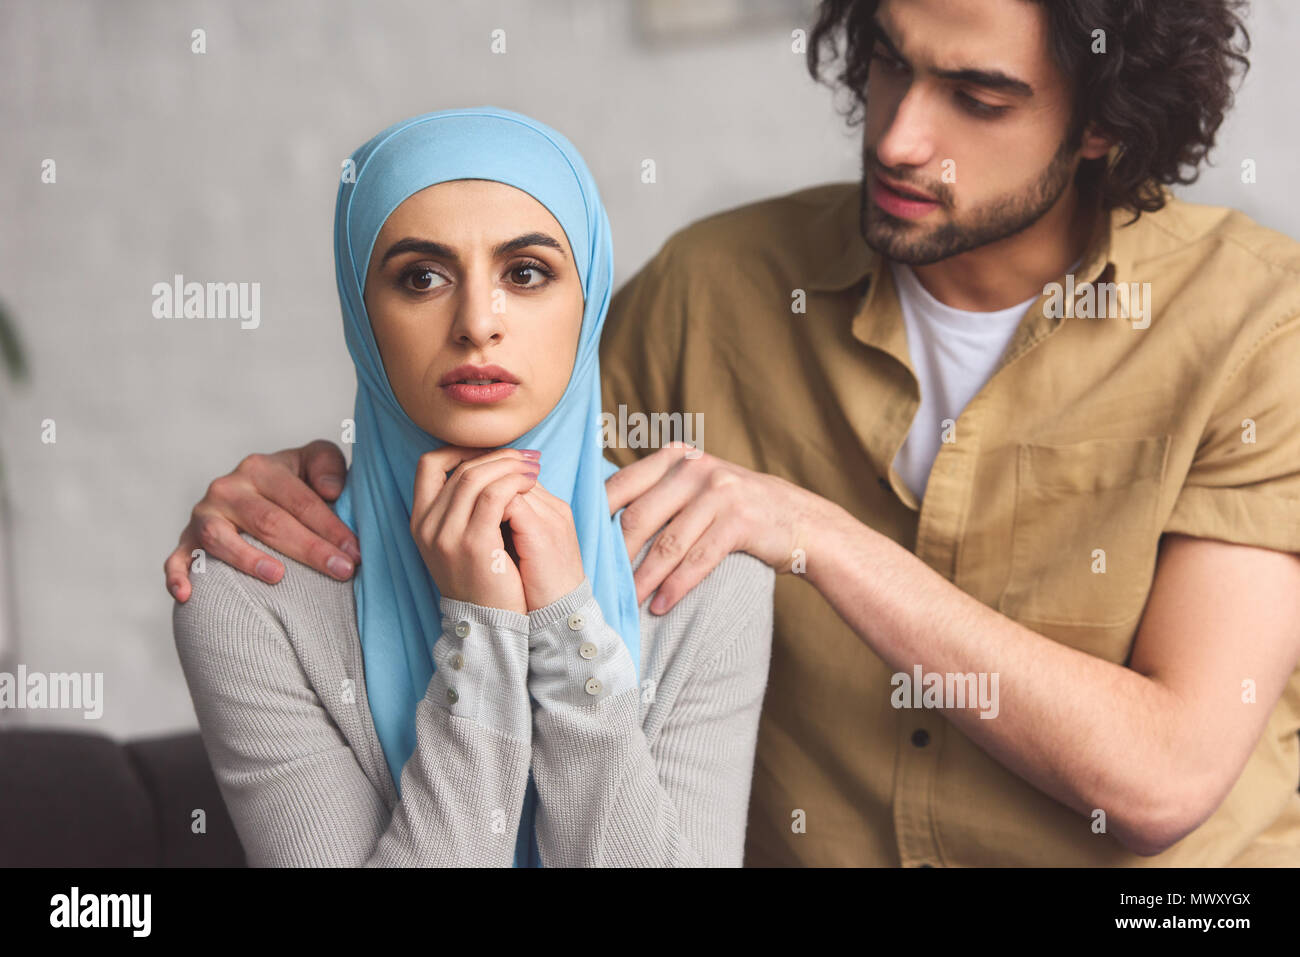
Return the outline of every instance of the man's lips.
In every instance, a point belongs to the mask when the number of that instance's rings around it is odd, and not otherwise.
[[[883,185],[903,198],[918,201],[935,203],[938,201],[934,197],[924,192],[892,180],[877,173],[876,178]]]
[[[875,174],[870,181],[870,196],[875,205],[885,212],[898,218],[909,219],[917,219],[926,215],[939,206],[938,201],[924,194],[918,193]]]

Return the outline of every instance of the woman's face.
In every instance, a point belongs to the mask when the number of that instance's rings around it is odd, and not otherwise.
[[[475,448],[495,448],[508,444],[541,422],[563,395],[573,369],[584,311],[580,278],[565,233],[551,213],[528,193],[498,182],[459,179],[430,186],[410,196],[391,213],[375,241],[365,283],[364,302],[393,393],[415,424],[445,443]],[[485,379],[505,380],[495,385],[470,384]]]

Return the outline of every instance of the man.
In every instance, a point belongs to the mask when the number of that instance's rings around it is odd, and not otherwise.
[[[712,216],[677,233],[613,301],[602,348],[606,411],[702,413],[708,451],[611,449],[623,469],[606,486],[632,552],[668,523],[637,576],[639,593],[669,608],[731,550],[747,550],[786,574],[778,577],[773,658],[756,759],[745,856],[748,865],[1300,865],[1300,245],[1231,211],[1176,202],[1164,186],[1192,181],[1229,107],[1241,23],[1232,0],[1136,5],[1117,0],[824,0],[809,46],[814,77],[829,49],[864,121],[862,183],[818,187]],[[195,546],[273,581],[281,569],[237,537],[236,526],[308,563],[346,578],[348,533],[300,478],[333,498],[345,466],[334,445],[249,457],[210,487],[165,569],[178,600],[188,597],[185,569]]]

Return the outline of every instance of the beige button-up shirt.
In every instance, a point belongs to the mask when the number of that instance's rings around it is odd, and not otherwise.
[[[858,184],[831,184],[720,213],[683,229],[614,297],[601,349],[605,411],[617,415],[679,412],[700,417],[703,450],[744,466],[781,476],[839,504],[864,523],[904,546],[963,591],[1047,638],[1121,665],[1129,657],[1150,589],[1161,535],[1167,531],[1300,553],[1300,244],[1233,211],[1177,201],[1127,227],[1128,213],[1100,217],[1079,271],[1029,309],[992,376],[958,417],[919,502],[891,467],[919,406],[919,391],[891,273],[858,234]],[[1300,865],[1300,672],[1293,674],[1240,778],[1210,819],[1160,856],[1141,858],[995,761],[934,710],[893,708],[891,671],[799,575],[777,576],[773,660],[761,722],[745,858],[749,865]],[[610,457],[626,465],[654,448],[610,448]],[[1239,676],[1225,676],[1227,701],[1239,694]]]

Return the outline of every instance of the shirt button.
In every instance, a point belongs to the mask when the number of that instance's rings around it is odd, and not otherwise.
[[[929,733],[923,728],[915,730],[911,737],[912,744],[917,747],[925,747],[929,741]]]
[[[589,660],[595,658],[598,652],[597,646],[593,643],[588,641],[582,644],[579,649],[579,653],[582,658]]]
[[[593,696],[598,695],[602,689],[602,683],[595,677],[588,679],[584,686],[586,693]]]
[[[462,620],[457,623],[455,627],[455,634],[459,637],[464,638],[468,636],[470,631],[470,624],[466,621]]]
[[[447,690],[447,699],[450,704],[454,704],[458,702],[459,698],[458,692],[454,688],[450,687]]]
[[[451,665],[454,670],[458,670],[462,669],[464,662],[463,654],[458,653],[454,653],[450,660]]]
[[[578,631],[583,628],[585,621],[582,615],[575,612],[568,617],[567,622],[568,628],[573,631]]]

